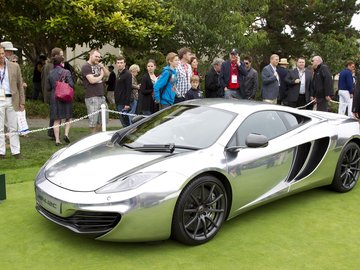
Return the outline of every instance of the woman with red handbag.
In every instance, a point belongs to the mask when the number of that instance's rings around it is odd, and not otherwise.
[[[51,91],[50,100],[50,114],[52,119],[54,119],[54,125],[55,145],[58,146],[62,144],[59,137],[59,133],[60,128],[57,126],[61,124],[62,119],[65,119],[65,131],[64,140],[66,143],[70,143],[69,137],[70,123],[71,119],[73,115],[73,91],[74,83],[71,74],[69,70],[64,69],[64,60],[63,51],[61,51],[60,54],[53,57],[52,61],[54,65],[54,69],[50,73],[48,78],[49,82],[48,87],[48,91]]]

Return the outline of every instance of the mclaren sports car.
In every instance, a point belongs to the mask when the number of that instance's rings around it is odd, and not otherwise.
[[[331,113],[302,110],[259,102],[216,99],[204,99],[179,103],[145,118],[138,115],[131,126],[116,131],[104,132],[90,136],[56,152],[41,168],[35,180],[36,209],[45,218],[76,233],[92,237],[99,240],[128,242],[164,240],[170,237],[189,245],[202,244],[212,239],[219,231],[225,221],[253,208],[283,197],[317,187],[326,186],[337,192],[346,192],[353,189],[358,180],[360,167],[360,135],[359,122],[355,119]]]

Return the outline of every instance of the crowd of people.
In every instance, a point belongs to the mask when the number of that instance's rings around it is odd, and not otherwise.
[[[259,85],[258,71],[252,66],[253,60],[251,56],[245,56],[242,60],[237,49],[232,49],[229,53],[229,60],[215,58],[204,78],[199,74],[197,58],[189,48],[181,48],[177,53],[171,52],[166,55],[166,65],[159,76],[155,75],[156,63],[152,58],[148,60],[145,73],[139,82],[137,77],[140,71],[140,67],[133,63],[128,69],[126,59],[122,56],[117,57],[115,63],[116,69],[111,65],[107,67],[101,61],[101,53],[95,49],[90,52],[88,61],[81,67],[82,82],[85,90],[85,100],[89,121],[89,127],[92,134],[101,130],[101,114],[96,114],[102,104],[113,103],[120,114],[120,120],[123,127],[131,125],[135,114],[150,115],[158,110],[186,100],[204,98],[246,99],[254,101],[259,88],[261,89],[261,100],[265,102],[287,106],[324,111],[328,111],[329,102],[334,95],[332,75],[320,56],[314,56],[311,60],[311,65],[306,68],[306,59],[302,57],[296,58],[296,67],[289,70],[289,64],[286,58],[280,58],[276,53],[270,56],[269,63],[261,71],[261,85]],[[9,134],[11,154],[16,158],[21,159],[19,135],[16,134],[17,128],[16,112],[25,110],[25,99],[24,88],[26,84],[22,81],[21,71],[13,51],[16,50],[9,41],[0,44],[0,159],[5,159],[5,126]],[[48,135],[54,138],[57,147],[62,144],[58,125],[64,120],[66,124],[63,141],[70,144],[70,124],[73,114],[73,102],[65,102],[58,99],[55,94],[57,81],[64,81],[74,88],[74,80],[65,62],[63,50],[55,47],[51,52],[51,60],[46,63],[45,57],[41,57],[35,66],[33,80],[34,89],[33,98],[37,99],[42,92],[44,101],[50,104],[50,127]],[[339,76],[339,113],[359,117],[360,109],[360,98],[356,94],[353,102],[353,95],[360,90],[355,91],[355,81],[354,77],[355,63],[350,60]],[[205,87],[204,92],[200,88],[200,84],[203,79]]]

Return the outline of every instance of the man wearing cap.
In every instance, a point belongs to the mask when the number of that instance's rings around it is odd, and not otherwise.
[[[8,41],[4,41],[3,43],[2,41],[0,45],[4,48],[5,52],[5,57],[8,59],[15,53],[13,52],[18,50],[18,49],[13,47],[13,46],[12,42]]]
[[[279,57],[277,54],[273,54],[270,58],[270,64],[264,67],[262,71],[262,98],[264,102],[272,103],[273,104],[277,104],[277,100],[279,93],[280,79],[279,75],[277,71],[277,67],[279,62]]]
[[[20,152],[20,144],[19,135],[15,133],[18,131],[17,115],[16,111],[23,111],[25,108],[25,98],[20,67],[18,64],[8,61],[5,56],[5,49],[0,44],[0,159],[4,159],[6,151],[4,129],[5,124],[7,124],[10,134],[10,147],[12,155],[17,159],[21,159],[23,158]]]
[[[237,49],[232,49],[229,54],[230,59],[222,63],[221,70],[219,78],[220,85],[224,92],[224,96],[226,99],[235,98],[239,99],[241,98],[245,98],[245,93],[240,92],[242,81],[242,77],[247,75],[247,72],[243,63],[241,63],[239,54]]]

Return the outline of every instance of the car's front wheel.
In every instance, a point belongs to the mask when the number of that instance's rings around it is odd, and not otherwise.
[[[226,190],[220,180],[210,175],[205,175],[192,180],[183,190],[179,197],[175,208],[172,227],[172,234],[175,239],[185,244],[194,245],[202,244],[212,239],[216,234],[224,222],[227,214],[228,202]]]
[[[355,142],[351,142],[346,145],[343,149],[338,162],[333,181],[330,187],[334,190],[340,192],[345,192],[349,191],[354,188],[357,182],[359,177],[360,167],[360,148]]]

